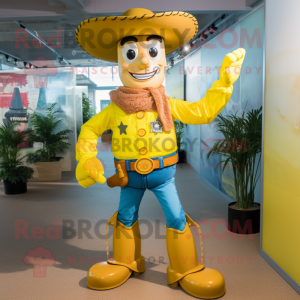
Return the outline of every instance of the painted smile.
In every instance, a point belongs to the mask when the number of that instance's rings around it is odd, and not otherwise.
[[[156,74],[158,69],[155,70],[155,71],[147,73],[133,73],[129,72],[132,77],[139,80],[146,80],[151,78]]]

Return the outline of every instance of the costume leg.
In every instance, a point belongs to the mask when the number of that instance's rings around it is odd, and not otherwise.
[[[154,192],[163,208],[167,222],[167,230],[166,237],[167,247],[170,264],[167,269],[168,283],[175,287],[180,283],[181,287],[188,293],[198,298],[211,299],[220,297],[225,294],[225,282],[223,276],[216,270],[205,268],[204,264],[198,263],[197,253],[193,236],[189,226],[196,226],[196,224],[189,216],[185,214],[182,208],[176,189],[174,177],[164,183],[151,189]]]
[[[137,275],[145,271],[144,259],[141,253],[141,242],[140,231],[138,221],[138,211],[141,200],[145,190],[126,187],[121,188],[121,194],[119,208],[119,213],[118,210],[106,224],[110,225],[114,227],[113,238],[113,258],[106,261],[108,262],[101,262],[92,266],[88,272],[87,279],[87,284],[89,288],[100,290],[112,289],[124,283],[130,276],[133,271],[135,275]]]
[[[123,224],[128,227],[132,226],[132,225],[138,218],[138,212],[141,201],[145,191],[145,189],[140,188],[134,188],[125,186],[121,188],[120,201],[118,211],[118,220]]]
[[[175,183],[175,179],[171,178],[162,184],[150,189],[156,196],[162,207],[166,218],[167,227],[176,229],[180,231],[184,230],[186,222],[185,214],[182,207],[176,188]]]

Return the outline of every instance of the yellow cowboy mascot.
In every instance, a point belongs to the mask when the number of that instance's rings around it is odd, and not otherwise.
[[[120,78],[124,86],[110,92],[111,104],[82,126],[76,149],[76,157],[79,162],[76,171],[76,176],[81,186],[86,188],[96,183],[105,183],[104,171],[101,163],[97,158],[96,142],[105,130],[113,130],[112,148],[116,173],[106,181],[110,187],[121,186],[120,202],[118,210],[107,223],[114,226],[113,239],[113,257],[92,266],[87,275],[87,284],[89,288],[99,290],[112,289],[124,283],[134,271],[135,276],[145,271],[144,259],[141,253],[141,241],[138,216],[139,207],[145,190],[149,189],[155,194],[163,209],[166,219],[166,241],[170,265],[167,269],[167,283],[175,287],[179,284],[188,293],[196,297],[209,299],[223,296],[225,292],[225,282],[223,277],[218,271],[204,267],[203,258],[199,263],[190,226],[199,226],[183,210],[176,189],[174,178],[178,158],[176,136],[174,126],[175,119],[187,124],[199,125],[210,123],[220,112],[228,102],[233,90],[232,84],[238,79],[240,73],[234,71],[243,64],[245,50],[240,48],[226,55],[220,70],[220,80],[216,81],[207,92],[205,97],[196,103],[188,102],[168,97],[162,84],[166,73],[166,55],[187,43],[196,35],[198,28],[196,19],[190,14],[178,11],[155,13],[147,9],[135,8],[127,11],[121,16],[112,16],[93,18],[81,22],[76,32],[76,41],[89,54],[99,59],[118,63]]]

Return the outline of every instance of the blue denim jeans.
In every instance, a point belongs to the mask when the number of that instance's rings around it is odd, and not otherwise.
[[[128,185],[122,188],[121,189],[120,201],[118,211],[118,220],[128,227],[130,227],[138,218],[139,207],[143,196],[146,189],[148,189],[154,193],[161,205],[166,218],[167,227],[181,231],[185,228],[186,220],[184,212],[176,189],[174,176],[176,171],[176,164],[171,166],[155,170],[146,175],[142,175],[134,171],[129,171],[128,174],[129,180]]]

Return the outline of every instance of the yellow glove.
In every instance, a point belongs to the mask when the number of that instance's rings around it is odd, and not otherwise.
[[[76,177],[80,185],[85,188],[95,184],[97,182],[102,184],[105,183],[106,179],[103,175],[104,173],[104,169],[100,160],[95,157],[92,158],[88,157],[83,157],[79,162],[77,167],[76,170]]]
[[[245,49],[241,48],[240,48],[230,53],[228,53],[225,57],[222,63],[222,65],[220,71],[220,80],[223,84],[227,86],[231,86],[234,82],[236,82],[239,77],[241,71],[241,67],[246,53]]]

